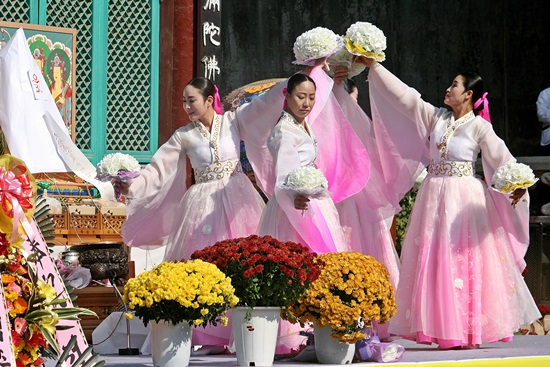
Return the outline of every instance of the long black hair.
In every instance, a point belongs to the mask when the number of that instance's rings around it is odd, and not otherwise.
[[[478,74],[471,72],[466,72],[458,74],[464,78],[464,82],[465,92],[471,90],[472,90],[472,104],[474,104],[483,96],[484,92],[484,84],[482,78]],[[483,102],[478,107],[474,109],[474,113],[477,115],[478,112],[483,109]]]
[[[200,94],[202,95],[205,100],[210,96],[214,97],[216,92],[214,84],[209,79],[202,77],[196,77],[187,83],[187,85],[190,85],[194,87],[199,90]]]

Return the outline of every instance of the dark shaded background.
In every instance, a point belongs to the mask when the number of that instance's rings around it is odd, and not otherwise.
[[[426,101],[441,107],[445,90],[460,71],[475,71],[483,77],[489,96],[492,118],[495,130],[506,142],[515,156],[535,156],[548,154],[539,146],[540,124],[537,120],[535,103],[539,92],[550,85],[550,10],[550,0],[527,1],[485,0],[472,1],[432,0],[277,0],[258,0],[254,1],[224,1],[222,9],[222,49],[221,74],[218,83],[223,95],[240,86],[253,81],[274,77],[285,77],[300,69],[291,63],[294,59],[292,48],[297,36],[314,27],[323,26],[343,35],[349,25],[357,21],[368,21],[382,29],[387,37],[386,61],[382,64],[406,83],[418,90]],[[366,73],[354,78],[360,89],[360,104],[369,112]]]

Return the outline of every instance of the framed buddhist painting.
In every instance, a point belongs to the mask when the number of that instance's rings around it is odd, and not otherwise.
[[[75,140],[75,102],[76,56],[75,52],[76,42],[76,29],[44,26],[33,24],[6,22],[0,21],[0,49],[4,46],[19,28],[23,28],[30,51],[43,75],[45,80],[74,143]]]

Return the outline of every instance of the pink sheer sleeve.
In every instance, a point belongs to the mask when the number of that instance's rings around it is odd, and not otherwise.
[[[178,129],[172,136],[155,154],[151,161],[138,177],[132,183],[127,196],[130,200],[127,206],[127,219],[122,228],[123,242],[129,246],[152,249],[165,245],[173,226],[174,215],[187,189],[186,184],[186,155]]]
[[[334,84],[333,93],[354,130],[366,149],[370,159],[370,173],[367,184],[368,189],[364,193],[366,199],[364,203],[373,211],[378,211],[378,213],[373,213],[373,217],[380,218],[389,218],[400,210],[399,203],[400,198],[393,196],[394,189],[392,188],[394,177],[390,166],[382,166],[382,158],[385,154],[388,143],[384,144],[378,144],[373,126],[373,122],[360,106],[349,94],[344,88],[342,84]]]
[[[368,154],[363,144],[353,129],[332,92],[333,80],[320,68],[314,68],[310,75],[315,80],[317,88],[315,105],[308,119],[310,125],[319,144],[318,155],[316,164],[323,172],[328,181],[332,199],[336,203],[361,191],[365,186],[369,177],[371,162]]]
[[[369,72],[369,91],[374,133],[379,151],[384,153],[380,157],[383,169],[384,181],[392,194],[392,204],[396,206],[403,196],[413,185],[420,165],[427,165],[429,161],[428,137],[440,114],[446,110],[436,108],[430,104],[423,101],[419,93],[405,84],[378,63],[374,63]]]
[[[527,191],[524,196],[516,206],[515,208],[511,206],[511,200],[507,194],[503,194],[490,189],[489,194],[495,205],[496,209],[496,213],[490,213],[499,217],[509,241],[516,263],[520,272],[522,272],[526,265],[524,258],[529,242],[529,195]],[[479,142],[482,152],[482,161],[485,178],[488,186],[493,184],[492,179],[494,172],[502,165],[516,161],[506,146],[503,140],[496,135],[491,124],[484,122],[479,135]]]
[[[227,112],[238,126],[240,137],[245,143],[247,156],[252,166],[258,185],[268,197],[272,195],[275,180],[274,173],[274,165],[272,157],[267,148],[266,142],[270,134],[280,117],[283,107],[284,96],[282,92],[283,88],[286,87],[287,82],[283,81],[264,94],[256,98],[249,103],[239,107],[235,112]]]

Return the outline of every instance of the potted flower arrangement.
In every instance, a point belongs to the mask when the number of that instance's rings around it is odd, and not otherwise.
[[[197,326],[216,325],[220,323],[227,326],[227,319],[224,315],[227,309],[236,305],[238,300],[234,293],[234,289],[229,278],[214,265],[200,260],[191,260],[179,262],[164,262],[128,281],[124,288],[123,300],[128,303],[129,308],[135,311],[135,315],[141,318],[146,326],[151,321],[151,341],[153,361],[156,366],[187,366],[189,362],[191,342],[191,325]]]
[[[214,264],[232,279],[236,294],[239,298],[238,307],[232,310],[232,321],[239,366],[261,365],[268,366],[273,364],[280,310],[293,303],[304,293],[320,274],[319,266],[315,260],[317,255],[301,244],[290,242],[282,242],[269,236],[252,235],[248,237],[225,240],[191,254],[193,259],[201,259]],[[269,328],[272,336],[269,340],[259,338],[262,334],[261,328]]]
[[[267,306],[284,307],[295,302],[319,275],[320,271],[315,259],[317,255],[301,244],[292,242],[282,242],[270,236],[262,236],[252,235],[247,237],[219,241],[213,245],[197,251],[192,254],[191,259],[199,259],[214,264],[230,278],[235,289],[235,293],[239,300],[238,305],[253,308],[259,306]]]
[[[294,304],[289,307],[285,315],[291,322],[298,322],[303,326],[309,322],[315,323],[315,341],[317,356],[321,363],[346,363],[346,359],[350,362],[353,357],[354,349],[354,343],[366,337],[363,328],[370,327],[373,320],[385,324],[396,312],[396,306],[393,287],[390,282],[388,270],[374,258],[357,252],[338,252],[319,255],[321,273],[317,280],[313,282],[311,286]],[[335,341],[336,345],[329,347],[323,346],[321,338],[325,335]],[[344,361],[339,361],[340,356],[335,355],[336,350],[342,350]],[[328,352],[334,355],[325,357],[323,352]],[[330,358],[336,356],[336,361]]]
[[[0,182],[3,200],[0,210],[0,271],[1,275],[0,328],[3,336],[0,341],[1,360],[8,365],[20,367],[44,365],[44,358],[57,359],[59,364],[65,361],[67,353],[60,354],[61,346],[66,347],[72,342],[66,343],[59,335],[77,325],[76,321],[83,315],[96,316],[94,312],[84,308],[73,307],[66,290],[58,292],[54,280],[39,273],[48,267],[49,258],[46,247],[41,238],[41,232],[35,225],[35,179],[22,161],[8,154],[1,154],[0,159]],[[82,360],[88,357],[90,352],[83,352]],[[89,366],[95,366],[91,361]]]
[[[5,233],[0,233],[0,267],[6,315],[8,319],[11,331],[11,341],[17,367],[42,365],[44,361],[43,357],[56,358],[60,356],[60,349],[55,336],[61,319],[77,319],[81,315],[96,316],[94,312],[83,308],[62,306],[68,299],[59,296],[54,287],[39,279],[33,270],[32,257],[26,258],[21,250],[21,245],[7,240]]]

